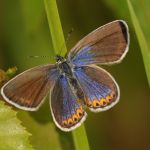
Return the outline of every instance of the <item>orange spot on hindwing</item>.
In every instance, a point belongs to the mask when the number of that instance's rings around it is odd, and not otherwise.
[[[80,106],[80,107],[76,109],[75,113],[71,115],[71,116],[64,120],[62,122],[63,127],[67,127],[65,128],[69,127],[68,128],[76,124],[80,121],[84,114],[84,111],[82,106]]]
[[[97,109],[95,108],[105,107],[111,104],[114,100],[113,101],[114,97],[114,93],[112,93],[108,95],[107,96],[100,99],[94,99],[90,100],[92,99],[87,99],[86,102],[87,106],[93,108]]]

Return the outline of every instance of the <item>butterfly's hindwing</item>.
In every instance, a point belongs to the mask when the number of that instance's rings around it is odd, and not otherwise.
[[[74,73],[85,95],[85,98],[86,104],[90,110],[97,112],[98,111],[103,111],[108,109],[115,105],[118,102],[120,94],[119,88],[117,84],[111,75],[103,69],[100,68],[94,65],[90,66],[75,67]]]
[[[81,97],[77,96],[77,93],[81,93],[82,92],[78,92],[79,89],[73,89],[71,83],[68,78],[62,75],[62,76],[59,77],[52,91],[51,92],[51,102],[50,100],[51,106],[51,110],[53,118],[56,124],[61,130],[66,131],[70,131],[74,129],[78,126],[84,121],[86,116],[86,112],[84,110],[84,106],[81,101],[83,101],[82,98],[82,94],[79,94],[80,96]],[[73,87],[76,88],[76,86]],[[78,90],[77,91],[73,91],[76,90]]]

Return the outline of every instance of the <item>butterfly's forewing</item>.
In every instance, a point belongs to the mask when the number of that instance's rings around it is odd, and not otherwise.
[[[94,65],[90,65],[92,66],[87,66],[77,67],[74,69],[74,73],[76,78],[81,86],[82,89],[85,95],[85,100],[87,105],[90,110],[95,112],[99,111],[103,111],[108,109],[115,105],[118,101],[120,96],[120,93],[119,88],[117,84],[111,75],[103,69],[100,68]]]
[[[81,92],[77,92],[75,91],[80,89],[75,86],[73,86],[77,88],[75,89],[73,89],[71,84],[73,83],[69,82],[69,79],[64,76],[60,76],[57,81],[52,91],[51,92],[51,97],[50,106],[53,118],[54,121],[59,128],[64,131],[70,131],[74,129],[80,125],[85,120],[86,114],[86,113],[83,108],[84,107],[83,103],[80,102],[84,100],[82,99],[81,101],[82,96],[77,96],[76,92],[77,93],[83,93]],[[81,95],[83,94],[78,94]]]
[[[1,90],[1,93],[3,97],[6,101],[19,108],[26,110],[33,111],[38,109],[42,101],[48,93],[52,85],[57,77],[58,73],[54,65],[48,64],[50,65],[46,65],[33,68],[26,71],[18,75],[3,86]]]
[[[77,66],[81,66],[91,64],[111,64],[116,63],[122,60],[123,56],[124,57],[128,50],[129,41],[128,28],[127,24],[123,21],[119,20],[117,20],[100,27],[94,31],[89,34],[77,43],[71,50],[69,54],[68,58],[73,64]]]

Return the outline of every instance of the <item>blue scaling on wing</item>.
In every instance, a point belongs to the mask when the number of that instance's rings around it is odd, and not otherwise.
[[[61,129],[67,131],[71,128],[77,125],[80,121],[85,115],[85,113],[83,109],[83,107],[78,98],[74,93],[72,90],[68,80],[65,76],[61,75],[58,79],[51,94],[51,108],[53,115],[54,121],[56,121],[56,125]]]
[[[82,86],[85,90],[88,98],[93,101],[93,100],[98,99],[100,99],[107,96],[109,92],[110,94],[111,90],[111,89],[106,86],[102,84],[97,82],[97,81],[91,79],[90,76],[87,75],[84,71],[84,69],[80,68],[78,68],[78,69],[75,73],[76,76],[79,81],[81,82]]]
[[[54,69],[49,70],[47,76],[49,78],[54,81],[56,81],[57,80],[59,76],[59,72],[57,68],[52,68]]]
[[[82,48],[71,60],[72,63],[77,66],[81,66],[86,65],[90,63],[93,63],[93,60],[92,59],[94,55],[91,50],[91,47],[87,47],[89,46]]]
[[[72,114],[75,114],[76,110],[76,109],[80,107],[79,105],[81,105],[77,102],[77,98],[76,97],[71,90],[70,86],[69,86],[67,78],[66,78],[62,76],[62,78],[58,79],[61,81],[59,81],[63,88],[62,90],[63,100],[63,118],[65,119],[70,118]]]
[[[116,83],[114,81],[110,75],[103,70],[97,67],[85,66],[81,66],[83,67],[76,67],[74,70],[74,74],[81,86],[81,88],[82,88],[86,98],[86,100],[85,100],[88,107],[92,109],[91,110],[95,111],[99,110],[102,111],[104,107],[106,107],[112,104],[118,96],[118,91]]]

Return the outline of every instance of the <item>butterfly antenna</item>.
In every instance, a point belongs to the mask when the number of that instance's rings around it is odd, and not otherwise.
[[[50,56],[42,56],[34,55],[30,55],[32,56],[27,56],[27,58],[53,58]]]
[[[61,53],[63,49],[65,46],[65,44],[67,44],[70,38],[70,37],[74,30],[74,28],[71,28],[71,29],[68,33],[66,37],[66,39],[64,43],[62,44],[59,54],[61,57]]]

